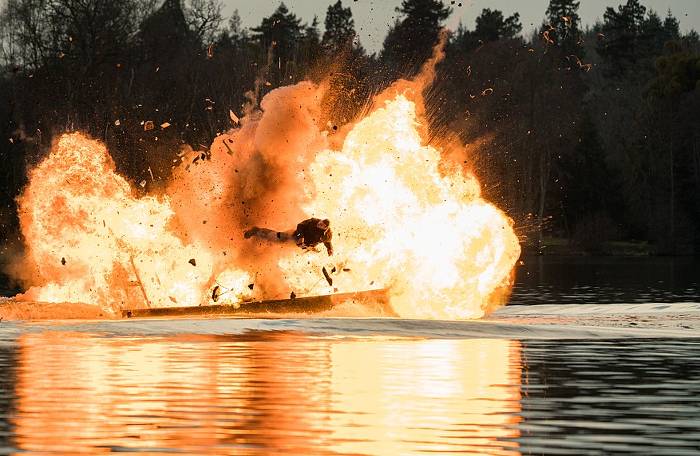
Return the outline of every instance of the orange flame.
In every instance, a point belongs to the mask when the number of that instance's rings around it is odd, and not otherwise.
[[[30,288],[23,299],[57,302],[65,301],[95,303],[112,310],[125,307],[198,305],[212,302],[214,286],[224,292],[222,302],[237,303],[250,298],[278,298],[282,294],[320,294],[389,287],[392,305],[401,316],[424,318],[480,318],[493,304],[495,294],[506,286],[521,250],[509,217],[481,198],[477,179],[459,169],[446,169],[439,148],[423,144],[417,104],[408,98],[409,90],[391,92],[391,98],[356,124],[349,126],[341,146],[332,148],[328,133],[316,128],[322,89],[306,82],[272,91],[262,102],[263,111],[242,120],[242,127],[218,138],[211,149],[211,161],[192,165],[186,160],[178,169],[165,197],[137,197],[127,181],[117,173],[105,146],[78,133],[62,135],[47,158],[31,172],[29,185],[19,200],[22,228],[41,286]],[[281,230],[293,228],[302,217],[330,218],[334,234],[334,257],[275,246],[263,246],[242,238],[242,228],[255,224]],[[326,280],[320,271],[325,267],[332,280]]]
[[[29,289],[23,299],[51,302],[80,302],[98,304],[107,310],[143,305],[144,300],[153,307],[201,304],[202,288],[207,286],[212,274],[212,259],[208,251],[197,244],[185,244],[171,231],[170,226],[174,214],[167,198],[136,197],[128,182],[115,172],[115,166],[104,145],[79,133],[62,135],[46,159],[30,172],[30,184],[19,199],[21,227],[28,245],[28,254],[43,284]]]
[[[392,306],[401,316],[427,318],[477,318],[483,316],[493,292],[506,281],[520,253],[520,247],[510,219],[498,209],[480,198],[480,187],[475,178],[456,170],[443,176],[439,169],[441,158],[437,148],[423,145],[418,129],[415,104],[402,95],[398,95],[357,124],[347,136],[341,151],[326,150],[318,154],[309,171],[312,183],[307,190],[313,197],[307,207],[308,215],[328,217],[332,220],[340,263],[335,268],[339,273],[334,287],[343,291],[389,287]],[[297,288],[309,289],[317,279],[308,273],[307,258],[293,256],[283,259],[283,269]],[[317,270],[327,258],[315,256]]]

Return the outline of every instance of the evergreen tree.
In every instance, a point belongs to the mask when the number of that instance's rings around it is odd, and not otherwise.
[[[448,44],[448,56],[451,58],[456,58],[461,61],[463,58],[465,53],[475,47],[477,42],[472,31],[468,30],[460,20],[456,31],[454,31]]]
[[[248,41],[249,38],[247,30],[243,28],[241,20],[240,15],[236,8],[232,14],[229,20],[227,30],[222,34],[222,38],[224,37],[228,38],[229,43],[234,46],[239,46]]]
[[[673,15],[670,9],[669,9],[663,23],[663,29],[665,36],[666,40],[676,40],[680,38],[680,33],[679,22]]]
[[[486,7],[476,19],[476,27],[474,33],[475,38],[484,42],[513,38],[522,31],[522,26],[517,12],[505,19],[501,10],[492,10]]]
[[[300,44],[300,50],[299,63],[302,68],[311,66],[321,54],[321,48],[320,33],[318,29],[318,19],[315,15],[311,24],[304,27],[304,32]]]
[[[605,58],[612,67],[621,72],[627,65],[636,63],[638,55],[639,38],[644,25],[646,9],[638,0],[628,0],[625,5],[620,5],[617,11],[611,7],[606,8],[602,30],[604,39],[599,42],[598,53]]]
[[[150,16],[144,20],[139,33],[138,40],[142,53],[142,60],[147,61],[170,61],[173,56],[194,45],[194,38],[188,26],[181,0],[166,0],[161,7]]]
[[[642,23],[640,29],[639,45],[640,47],[639,51],[641,54],[656,55],[660,53],[663,49],[664,43],[667,41],[665,32],[663,28],[663,22],[656,12],[650,11]]]
[[[401,17],[389,31],[384,41],[381,57],[384,63],[396,73],[414,74],[431,54],[433,46],[437,43],[442,24],[452,12],[451,8],[444,6],[439,0],[403,0],[400,7],[395,8]]]
[[[377,75],[373,68],[376,64],[376,59],[367,57],[364,49],[356,40],[356,32],[350,7],[343,7],[342,2],[339,0],[334,4],[328,7],[325,22],[325,31],[322,42],[324,58],[323,62],[330,71],[326,74],[329,87],[324,100],[325,112],[328,116],[328,121],[335,125],[343,124],[354,118],[357,114],[367,103],[376,86],[376,82],[370,80]]]
[[[614,176],[606,162],[605,151],[601,143],[599,135],[590,113],[584,111],[579,127],[578,142],[572,154],[564,155],[558,166],[563,189],[563,204],[567,225],[573,228],[574,239],[582,248],[593,249],[600,248],[600,244],[614,236],[612,217],[615,211],[619,209]]]
[[[700,35],[694,30],[692,30],[681,38],[681,44],[684,49],[689,52],[700,53]]]
[[[265,50],[273,46],[273,60],[280,66],[288,61],[293,60],[295,56],[295,51],[299,42],[304,35],[304,29],[299,18],[295,14],[291,13],[284,3],[281,3],[272,15],[263,19],[259,27],[252,28],[252,39],[259,43]]]
[[[341,0],[338,0],[336,3],[328,7],[325,20],[325,30],[322,41],[322,46],[325,54],[330,56],[338,54],[351,48],[356,35],[352,13],[350,7],[344,8]]]
[[[551,0],[545,14],[550,25],[545,30],[549,39],[547,42],[552,43],[564,51],[564,55],[575,55],[581,58],[583,51],[580,27],[580,17],[578,12],[580,1],[568,0]]]

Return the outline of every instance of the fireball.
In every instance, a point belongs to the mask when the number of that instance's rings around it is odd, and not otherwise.
[[[521,249],[510,218],[481,197],[478,179],[458,168],[445,166],[439,149],[424,142],[417,106],[407,93],[400,91],[348,128],[340,146],[332,147],[328,134],[317,127],[322,89],[308,82],[274,90],[263,99],[262,110],[231,133],[218,137],[211,149],[211,160],[190,167],[187,160],[176,170],[167,195],[139,197],[125,178],[119,175],[104,145],[77,132],[58,138],[47,158],[31,171],[29,184],[19,199],[21,224],[36,282],[22,298],[26,300],[91,303],[109,310],[132,307],[195,306],[216,302],[237,305],[252,299],[274,299],[291,294],[312,295],[386,288],[395,311],[403,317],[453,319],[479,318],[489,310],[507,287]],[[294,227],[303,217],[330,218],[335,255],[251,244],[242,238],[242,228],[251,223],[286,225],[271,227],[280,230]]]

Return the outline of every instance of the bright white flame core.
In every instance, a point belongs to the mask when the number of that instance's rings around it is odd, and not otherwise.
[[[398,96],[359,122],[348,135],[341,151],[327,150],[317,155],[309,171],[314,187],[307,190],[316,196],[307,207],[309,215],[329,217],[334,233],[336,278],[333,285],[338,291],[390,287],[393,308],[402,316],[427,318],[476,318],[483,315],[493,292],[509,280],[510,273],[520,253],[520,247],[510,219],[497,208],[480,198],[479,184],[474,178],[458,171],[442,176],[439,169],[441,157],[437,148],[422,145],[416,122],[415,104],[403,96]],[[281,266],[294,287],[304,290],[317,287],[318,276],[305,274],[311,260],[318,269],[328,260],[317,256],[312,259],[295,257],[283,259]]]

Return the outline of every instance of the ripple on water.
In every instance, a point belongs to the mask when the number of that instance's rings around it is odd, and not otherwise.
[[[393,334],[348,337],[326,332],[304,333],[303,324],[278,322],[271,329],[229,334],[102,335],[92,332],[40,326],[18,332],[0,346],[0,451],[56,452],[63,453],[114,451],[208,454],[400,454],[464,452],[505,455],[530,454],[608,454],[615,451],[642,454],[687,454],[700,448],[700,343],[697,339],[529,340],[409,337]],[[414,330],[421,322],[408,322]]]

